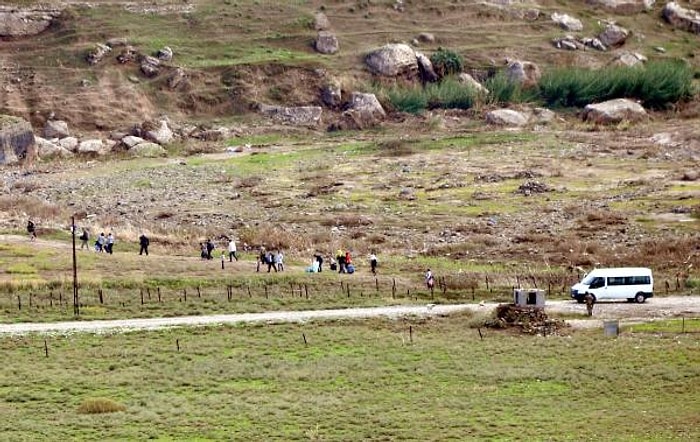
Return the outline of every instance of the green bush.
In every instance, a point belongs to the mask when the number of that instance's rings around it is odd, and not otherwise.
[[[502,104],[521,101],[520,97],[522,88],[520,84],[510,80],[504,72],[500,72],[485,81],[484,85],[489,91],[488,101],[495,104]]]
[[[463,59],[459,54],[451,50],[442,48],[438,48],[436,52],[431,55],[430,60],[437,75],[441,78],[446,76],[460,73],[463,69]]]
[[[470,86],[459,82],[458,80],[452,77],[446,77],[439,83],[433,83],[428,85],[425,91],[428,97],[427,101],[430,108],[459,109],[468,109],[473,107],[478,96],[478,92]]]
[[[416,86],[407,88],[403,87],[394,86],[385,93],[387,97],[394,108],[399,111],[415,114],[418,114],[422,112],[427,108],[428,100],[424,90],[420,87]]]
[[[612,67],[596,71],[571,68],[564,68],[545,73],[538,85],[540,97],[549,105],[555,107],[581,107],[591,103],[618,98],[632,98],[640,100],[646,107],[661,108],[692,96],[692,70],[684,63],[672,61],[649,62],[645,67]]]

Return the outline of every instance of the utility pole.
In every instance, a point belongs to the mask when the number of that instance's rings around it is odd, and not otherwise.
[[[79,308],[78,281],[77,276],[77,268],[76,245],[76,235],[75,216],[71,216],[72,250],[73,276],[73,298],[74,316],[79,316],[80,313]]]

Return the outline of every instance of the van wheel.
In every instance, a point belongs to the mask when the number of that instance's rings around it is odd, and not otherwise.
[[[627,298],[627,302],[630,303],[635,302],[635,298]]]
[[[634,298],[636,302],[640,304],[645,302],[646,298],[644,294],[642,293],[638,293]]]

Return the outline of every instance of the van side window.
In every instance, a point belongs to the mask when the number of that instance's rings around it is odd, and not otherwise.
[[[631,278],[629,277],[609,277],[608,280],[608,286],[614,286],[629,285],[630,283],[626,281]]]
[[[650,284],[650,278],[647,274],[647,276],[633,276],[625,277],[625,281],[626,285],[635,285]]]
[[[595,277],[588,287],[591,289],[600,288],[605,286],[605,278],[603,277]]]

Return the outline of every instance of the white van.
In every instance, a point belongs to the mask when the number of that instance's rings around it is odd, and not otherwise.
[[[586,294],[592,294],[595,300],[610,299],[625,299],[631,302],[643,303],[648,298],[653,297],[653,278],[651,268],[608,268],[606,269],[594,269],[584,277],[582,281],[574,285],[571,289],[571,297],[582,303]]]

